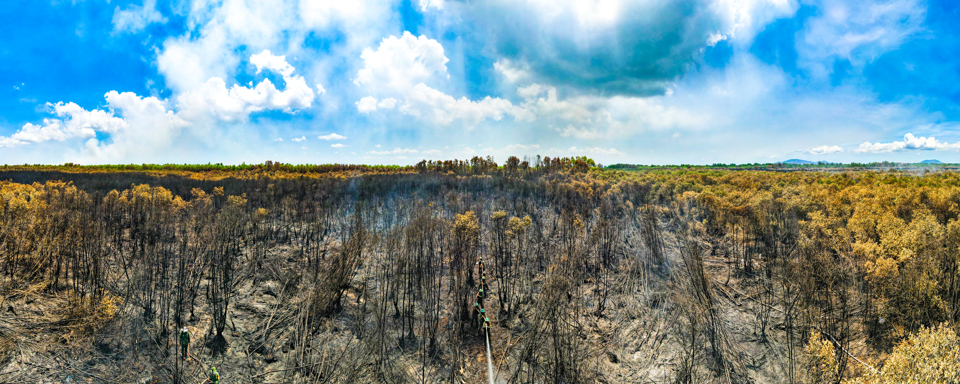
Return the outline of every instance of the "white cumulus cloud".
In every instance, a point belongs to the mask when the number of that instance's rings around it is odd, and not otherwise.
[[[809,150],[809,153],[816,155],[822,155],[838,153],[843,152],[842,148],[838,146],[833,146],[823,145]]]
[[[935,137],[917,137],[910,133],[906,133],[903,141],[896,141],[888,143],[877,143],[863,142],[855,152],[862,153],[884,153],[915,150],[955,150],[960,149],[960,142],[954,143],[947,143],[938,141]]]
[[[298,2],[297,14],[306,28],[315,29],[325,29],[338,26],[348,27],[344,29],[353,31],[369,23],[373,23],[379,17],[384,17],[385,6],[390,4],[384,1],[337,1],[325,0],[321,1],[305,0]]]
[[[399,105],[399,111],[439,126],[448,126],[457,121],[463,122],[470,128],[485,120],[499,121],[507,114],[520,121],[532,121],[534,116],[522,108],[514,105],[509,100],[489,97],[476,101],[463,97],[458,99],[427,85],[427,82],[443,81],[449,78],[446,66],[448,60],[440,43],[424,36],[416,37],[406,31],[400,38],[393,36],[384,38],[376,50],[367,49],[360,55],[365,66],[358,71],[353,83],[378,95],[388,96],[378,103],[375,96],[366,96],[356,103],[359,113],[370,113],[379,108],[389,109]]]
[[[47,103],[47,108],[59,118],[44,119],[42,125],[37,125],[30,123],[25,124],[19,131],[7,138],[0,137],[0,146],[10,147],[53,140],[62,141],[72,138],[90,138],[96,136],[96,132],[115,133],[127,127],[128,123],[121,118],[115,116],[113,112],[100,110],[86,111],[77,104],[60,102],[56,104]]]
[[[437,74],[448,78],[446,63],[450,60],[445,56],[443,46],[435,40],[423,36],[415,37],[407,31],[400,37],[391,36],[383,39],[376,51],[369,48],[365,49],[361,55],[364,65],[358,72],[353,82],[358,85],[368,85],[378,89],[385,88],[393,91],[402,92],[412,88],[417,83],[429,80]]]
[[[111,134],[108,140],[101,141],[91,137],[86,143],[87,161],[150,161],[167,150],[179,136],[184,128],[190,126],[190,122],[184,120],[176,113],[168,109],[165,102],[155,97],[141,97],[131,92],[122,92],[110,91],[105,96],[108,106],[121,115],[126,124],[123,129]]]
[[[188,127],[193,139],[200,139],[210,145],[216,145],[218,136],[224,133],[212,130],[217,120],[225,122],[243,121],[253,112],[271,109],[290,113],[295,109],[310,107],[315,94],[306,84],[302,77],[293,75],[294,70],[282,56],[275,56],[266,50],[250,58],[257,68],[279,72],[285,80],[286,89],[280,92],[267,78],[252,88],[237,85],[227,88],[225,81],[217,77],[208,79],[200,88],[185,92],[166,100],[150,97],[142,97],[130,92],[111,91],[105,94],[106,109],[86,110],[74,103],[46,104],[55,118],[44,119],[42,124],[27,123],[17,132],[7,137],[0,136],[0,146],[9,147],[48,141],[63,141],[76,138],[87,139],[84,148],[86,152],[75,156],[95,161],[155,161],[155,156],[165,153]],[[110,135],[105,139],[97,138],[97,131]],[[176,108],[170,108],[171,100],[176,100]]]
[[[266,69],[282,74],[286,87],[282,92],[268,79],[263,80],[252,88],[246,87],[236,84],[228,89],[224,80],[218,77],[209,78],[199,89],[186,92],[177,97],[178,105],[182,114],[189,119],[197,119],[211,115],[228,122],[242,120],[252,113],[269,109],[283,110],[289,112],[295,109],[310,108],[314,99],[314,92],[306,83],[303,77],[293,75],[294,68],[288,64],[283,56],[274,56],[267,49],[259,54],[251,55],[251,61],[259,70]]]
[[[193,91],[210,78],[217,77],[229,80],[244,59],[244,52],[259,52],[264,49],[282,47],[288,58],[294,57],[299,61],[311,64],[310,68],[303,68],[312,87],[317,81],[329,88],[328,82],[331,77],[340,75],[332,63],[352,65],[343,58],[355,58],[372,42],[383,38],[385,30],[393,30],[398,21],[395,17],[396,3],[391,0],[365,0],[343,1],[319,0],[230,0],[222,1],[206,0],[178,1],[168,2],[174,13],[182,15],[185,26],[181,35],[167,37],[157,49],[156,66],[168,87],[177,92]],[[337,36],[336,40],[323,50],[310,49],[303,43],[312,36]],[[318,94],[326,93],[314,87]]]
[[[250,63],[254,65],[257,69],[258,75],[263,69],[267,69],[286,77],[292,76],[295,69],[286,61],[286,57],[273,55],[269,50],[265,50],[258,54],[255,54],[250,57]]]
[[[421,12],[427,12],[430,8],[434,8],[440,10],[444,8],[444,4],[445,0],[419,0],[419,5]]]
[[[336,144],[332,144],[331,147],[334,148],[341,148],[346,147],[346,145],[338,143]]]
[[[318,139],[330,141],[331,140],[344,140],[348,138],[345,136],[334,133],[330,133],[330,134],[318,136]]]
[[[306,140],[306,137],[304,136],[299,137],[301,138],[297,138],[291,139],[295,142],[302,142]]]
[[[398,109],[403,113],[424,119],[437,125],[446,126],[458,120],[462,121],[470,126],[475,125],[485,120],[492,120],[499,121],[507,114],[512,115],[517,121],[532,121],[534,116],[522,108],[516,106],[506,99],[487,97],[478,101],[471,101],[465,97],[458,99],[420,83],[407,93],[406,102]]]
[[[0,136],[0,147],[12,148],[13,147],[19,146],[25,144],[24,142],[8,137],[6,137]]]
[[[397,100],[393,98],[386,98],[377,103],[377,107],[383,109],[390,109],[394,108],[397,102]]]
[[[377,104],[378,100],[372,96],[368,96],[362,98],[355,103],[357,107],[358,112],[363,113],[369,113],[375,111],[377,108]]]

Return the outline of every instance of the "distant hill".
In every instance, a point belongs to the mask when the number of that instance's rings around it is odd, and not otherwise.
[[[930,159],[928,160],[924,160],[919,163],[923,164],[944,164],[940,161],[935,159]]]
[[[806,165],[811,164],[816,164],[816,162],[806,160],[798,159],[791,159],[783,162],[783,164]]]

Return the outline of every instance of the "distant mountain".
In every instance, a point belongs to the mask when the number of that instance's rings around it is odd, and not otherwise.
[[[928,160],[924,160],[919,163],[923,164],[944,164],[940,161],[935,159],[930,159]]]
[[[812,164],[816,164],[816,162],[806,160],[798,159],[791,159],[783,162],[783,164],[804,165]]]

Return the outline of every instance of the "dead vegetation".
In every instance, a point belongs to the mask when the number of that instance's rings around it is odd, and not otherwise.
[[[0,183],[0,382],[195,383],[214,365],[227,383],[487,382],[483,335],[474,313],[477,286],[485,282],[484,310],[490,320],[495,382],[524,383],[683,383],[838,382],[857,377],[876,378],[893,346],[917,330],[957,321],[958,274],[956,256],[960,194],[948,175],[896,179],[878,186],[879,175],[789,175],[755,172],[624,173],[586,169],[575,162],[520,163],[500,169],[488,158],[473,163],[421,163],[416,173],[359,175],[347,178],[252,178],[192,189],[109,183]],[[180,360],[176,331],[185,325],[192,332],[191,359]],[[476,267],[482,257],[486,265],[485,280]]]

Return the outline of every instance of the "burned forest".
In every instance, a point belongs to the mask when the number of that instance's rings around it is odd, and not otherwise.
[[[794,171],[656,167],[627,171],[599,167],[587,158],[508,159],[503,165],[479,156],[467,161],[425,161],[410,167],[257,165],[249,166],[3,166],[0,173],[0,383],[198,383],[216,366],[223,383],[830,383],[953,382],[960,380],[960,341],[954,332],[960,313],[960,173],[938,172],[917,175],[896,171]],[[179,337],[184,329],[191,335],[185,357]]]

